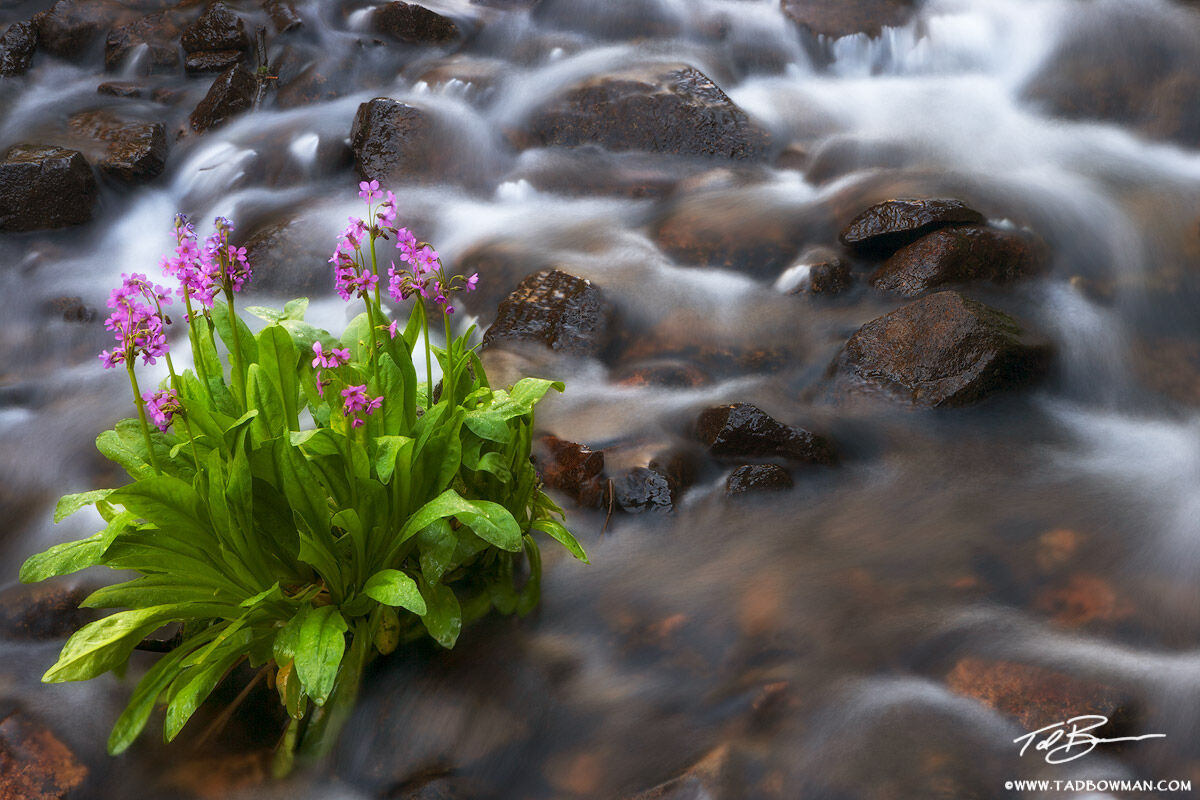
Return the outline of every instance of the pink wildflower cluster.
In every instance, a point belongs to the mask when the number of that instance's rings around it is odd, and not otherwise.
[[[154,392],[146,392],[142,394],[146,412],[149,417],[161,431],[166,432],[174,416],[182,411],[182,406],[174,391],[170,389]]]
[[[232,246],[229,241],[229,235],[234,229],[232,222],[222,217],[216,218],[214,231],[205,241],[204,247],[200,248],[194,227],[183,214],[177,214],[175,221],[176,246],[172,255],[163,258],[162,267],[165,274],[177,279],[181,285],[177,291],[181,298],[195,300],[205,307],[211,307],[218,292],[226,288],[238,293],[253,275],[247,260],[245,248]]]
[[[135,273],[131,275],[122,274],[122,284],[111,292],[107,305],[113,311],[105,322],[105,327],[114,334],[118,346],[98,354],[105,368],[113,368],[119,364],[133,361],[140,354],[144,364],[155,364],[158,358],[165,356],[169,349],[164,326],[170,322],[162,313],[162,305],[171,303],[168,289],[151,283],[145,275]]]
[[[348,386],[341,392],[344,401],[343,414],[347,417],[353,417],[351,425],[356,428],[365,424],[365,419],[360,415],[364,412],[368,416],[381,407],[383,400],[382,396],[371,398],[366,393],[366,385]]]

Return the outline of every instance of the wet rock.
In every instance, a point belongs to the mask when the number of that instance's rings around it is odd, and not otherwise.
[[[681,775],[655,787],[627,798],[627,800],[704,800],[729,797],[729,787],[741,784],[735,778],[730,745],[724,744],[715,749]]]
[[[96,319],[96,310],[86,305],[80,296],[60,296],[51,299],[43,305],[44,311],[48,314],[61,317],[64,322],[90,323]]]
[[[292,3],[287,0],[263,0],[262,7],[267,13],[277,34],[282,34],[297,29],[303,25],[303,20],[296,11]]]
[[[61,227],[84,223],[91,219],[98,192],[96,181],[91,168],[81,152],[50,145],[20,144],[9,149],[0,162],[0,231],[26,231]]]
[[[205,97],[191,114],[189,120],[192,129],[198,132],[203,132],[219,126],[238,114],[251,108],[257,87],[256,81],[249,71],[240,66],[235,66],[228,69],[216,78]]]
[[[1085,713],[1107,716],[1111,723],[1097,735],[1105,736],[1129,724],[1133,715],[1132,702],[1114,688],[1044,668],[1013,662],[967,657],[960,660],[946,677],[947,686],[956,693],[970,697],[1002,713],[1013,716],[1028,732]]]
[[[997,283],[1007,283],[1036,274],[1045,266],[1044,250],[1033,236],[1025,233],[978,226],[961,226],[937,230],[902,248],[889,257],[871,276],[870,281],[875,288],[909,297],[916,297],[946,283],[987,280]]]
[[[0,720],[0,796],[8,800],[63,800],[83,784],[89,772],[71,750],[49,729],[22,711],[15,711]]]
[[[329,80],[327,76],[316,63],[305,68],[292,78],[280,84],[276,94],[276,103],[280,108],[288,109],[325,102],[341,97],[341,93]]]
[[[372,25],[376,32],[389,35],[402,42],[413,44],[439,44],[453,41],[461,35],[458,25],[451,19],[420,5],[397,0],[377,9],[372,18]]]
[[[726,495],[735,496],[753,492],[772,491],[778,491],[792,488],[794,483],[789,472],[781,466],[773,464],[740,465],[729,476],[726,483]]]
[[[638,150],[685,155],[739,159],[757,159],[765,156],[770,138],[705,75],[687,64],[657,64],[635,66],[581,81],[534,112],[522,143],[526,146],[572,146],[593,143],[614,151]]]
[[[587,0],[541,0],[532,14],[538,22],[558,29],[582,32],[601,39],[622,41],[641,38],[674,36],[682,30],[683,20],[665,4],[651,0],[608,0],[602,4]]]
[[[594,357],[600,354],[608,339],[611,311],[600,290],[589,281],[573,276],[559,269],[541,271],[529,276],[500,304],[495,320],[484,335],[483,345],[486,349],[502,342],[534,342],[571,355]]]
[[[938,228],[958,224],[982,224],[985,220],[983,215],[955,199],[898,199],[885,201],[870,207],[855,217],[838,237],[844,246],[864,252],[888,254]]]
[[[654,386],[672,388],[694,388],[712,383],[710,376],[693,364],[681,360],[664,359],[641,364],[630,365],[618,372],[615,377],[616,382],[624,386],[637,387],[645,387]]]
[[[124,127],[110,144],[105,156],[99,163],[99,168],[107,175],[125,183],[140,183],[153,179],[162,173],[165,168],[168,152],[168,142],[164,123],[144,123]]]
[[[428,110],[387,98],[376,98],[360,105],[351,130],[351,144],[360,176],[386,183],[398,181],[470,182],[478,179],[479,165],[470,159],[457,132]]]
[[[1044,374],[1049,361],[1050,347],[1030,336],[1017,322],[1004,313],[950,290],[929,296],[867,323],[851,337],[835,366],[844,373],[850,374],[921,406],[959,406],[974,403],[995,392],[1027,383]]]
[[[905,25],[913,15],[915,8],[914,0],[780,0],[783,13],[796,24],[814,34],[834,38],[862,33],[878,38],[884,26],[895,27]]]
[[[1076,627],[1098,623],[1111,623],[1118,622],[1132,615],[1134,608],[1126,599],[1121,597],[1110,583],[1099,576],[1088,574],[1074,574],[1062,585],[1047,587],[1035,600],[1035,609],[1057,623],[1069,627]]]
[[[180,27],[175,17],[167,12],[159,12],[145,16],[125,25],[115,27],[109,31],[105,43],[105,65],[108,70],[117,70],[134,50],[144,46],[147,52],[142,57],[141,67],[150,72],[173,72],[179,63],[177,41],[180,34]]]
[[[673,511],[677,501],[678,486],[670,477],[654,469],[647,467],[637,467],[623,476],[613,480],[613,494],[616,505],[628,513],[640,513],[649,511],[664,512]]]
[[[185,63],[185,71],[190,74],[199,74],[207,72],[221,72],[240,63],[244,54],[237,50],[223,50],[219,51],[202,51],[188,54]]]
[[[805,463],[831,465],[837,462],[836,452],[831,442],[819,435],[801,428],[783,424],[752,404],[738,403],[708,408],[698,416],[695,428],[697,438],[708,447],[710,454],[719,459],[734,459],[782,457]]]
[[[180,42],[187,53],[207,51],[237,50],[244,51],[250,49],[250,41],[241,18],[221,2],[215,2],[193,23],[184,30]]]
[[[121,98],[136,99],[145,96],[145,88],[139,84],[126,82],[114,82],[103,82],[97,86],[97,93],[103,95]]]
[[[45,640],[65,637],[97,617],[93,610],[79,608],[79,604],[90,592],[89,588],[72,586],[56,581],[50,581],[31,585],[16,585],[0,592],[0,637],[21,640]]]
[[[237,240],[238,245],[246,248],[248,261],[253,265],[255,285],[261,290],[288,296],[309,294],[329,289],[328,265],[321,255],[325,241],[324,230],[305,217],[279,219],[275,218],[245,227],[246,238]]]
[[[539,190],[572,196],[611,195],[638,199],[666,197],[677,185],[692,165],[674,164],[660,155],[634,151],[622,153],[614,153],[593,145],[581,147],[541,149],[526,151],[519,160],[516,169],[505,180],[526,180]]]
[[[561,491],[582,507],[598,508],[602,503],[606,486],[604,475],[604,452],[592,450],[586,446],[559,439],[553,436],[544,436],[540,443],[543,451],[537,459],[538,472],[547,486]]]
[[[37,28],[31,21],[15,22],[8,27],[3,36],[0,36],[0,77],[9,77],[24,74],[31,65],[38,40]]]
[[[129,20],[134,14],[120,3],[109,0],[58,0],[49,10],[35,17],[38,30],[39,46],[50,54],[69,59],[79,59],[102,33]]]
[[[811,265],[804,289],[808,294],[821,294],[830,295],[840,293],[848,289],[852,282],[852,278],[848,265],[839,259],[835,258]]]
[[[271,753],[267,750],[188,759],[176,762],[161,780],[162,786],[176,794],[208,800],[224,800],[266,783],[270,775]]]

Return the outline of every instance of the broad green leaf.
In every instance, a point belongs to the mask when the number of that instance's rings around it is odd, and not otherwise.
[[[278,322],[285,318],[285,314],[278,310],[267,307],[259,306],[247,306],[245,309],[246,312],[267,322]]]
[[[388,436],[376,437],[375,441],[377,446],[375,464],[375,469],[380,482],[385,484],[389,483],[394,472],[399,464],[405,470],[411,458],[413,442],[411,438],[403,436]]]
[[[247,379],[248,404],[259,412],[251,423],[251,430],[256,441],[260,443],[284,434],[290,427],[290,415],[275,383],[262,365],[256,363],[249,366]]]
[[[81,608],[145,608],[183,602],[225,603],[236,604],[237,598],[210,585],[198,584],[188,580],[186,576],[156,574],[140,577],[123,583],[101,588],[91,594],[80,603]]]
[[[408,433],[415,422],[416,388],[417,382],[415,372],[409,359],[404,360],[408,362],[407,369],[400,367],[390,354],[384,353],[378,360],[380,382],[377,392],[385,398],[382,408],[383,430],[390,432]]]
[[[269,588],[242,601],[239,605],[244,608],[251,608],[261,603],[284,599],[278,581]]]
[[[341,337],[341,346],[350,350],[354,361],[362,363],[366,363],[369,359],[371,340],[371,333],[368,315],[364,311],[348,323]]]
[[[235,325],[231,326],[229,307],[225,302],[217,301],[211,309],[211,315],[217,333],[228,349],[232,352],[235,346],[234,329],[237,331],[236,346],[241,354],[243,366],[258,362],[258,350],[256,340],[246,323],[236,314],[234,318]]]
[[[506,443],[512,438],[512,431],[503,415],[491,410],[486,411],[476,411],[466,414],[464,421],[465,426],[481,438],[495,442]]]
[[[311,610],[303,619],[296,645],[295,662],[297,674],[303,683],[306,692],[318,706],[324,705],[333,689],[346,646],[345,633],[348,629],[347,623],[335,607],[325,606]]]
[[[286,417],[285,426],[293,429],[297,426],[297,404],[299,392],[297,369],[299,357],[290,334],[279,325],[269,325],[260,332],[258,339],[259,363],[274,386],[284,407]]]
[[[218,617],[228,613],[228,606],[193,603],[178,603],[117,613],[87,625],[75,633],[65,644],[58,660],[43,676],[43,682],[58,682],[90,679],[124,664],[135,647],[145,636],[169,622],[187,618],[207,618]]]
[[[56,524],[84,507],[92,505],[98,501],[106,498],[114,489],[101,489],[87,492],[65,495],[57,501],[53,519]]]
[[[495,546],[511,552],[519,552],[521,548],[521,539],[522,533],[519,525],[509,511],[499,504],[489,501],[478,500],[469,502],[470,508],[455,513],[456,518],[469,527],[482,539]]]
[[[437,643],[448,649],[452,648],[456,642],[462,627],[462,614],[458,599],[451,588],[443,585],[428,585],[422,581],[420,585],[421,593],[427,603],[427,613],[421,616],[423,625]]]
[[[98,435],[96,441],[96,447],[105,457],[121,466],[132,478],[139,479],[153,476],[157,473],[146,460],[145,455],[129,445],[115,430],[107,430]]]
[[[439,519],[416,535],[420,553],[419,560],[424,578],[431,584],[437,584],[452,564],[458,542],[450,525],[445,519]]]
[[[415,581],[403,572],[392,569],[386,569],[372,575],[367,581],[363,590],[366,595],[388,606],[404,608],[421,616],[427,612],[427,607]]]
[[[590,563],[585,551],[571,533],[562,525],[554,520],[546,519],[539,519],[532,522],[531,527],[546,533],[561,544],[577,559],[585,563]]]
[[[565,383],[536,378],[524,378],[514,385],[509,392],[510,397],[519,403],[530,408],[543,398],[550,389],[554,389],[562,393],[565,389]]]
[[[309,304],[309,300],[306,296],[300,298],[296,298],[285,303],[284,310],[284,319],[302,321],[306,313]]]
[[[178,478],[163,475],[137,481],[114,491],[108,498],[111,502],[124,506],[127,510],[163,530],[170,531],[173,537],[193,535],[200,541],[211,539],[212,533],[204,522],[200,509],[200,498],[192,487]]]
[[[115,537],[134,523],[136,517],[128,511],[123,511],[110,521],[103,530],[86,539],[58,544],[41,553],[29,557],[20,568],[19,579],[22,583],[33,583],[57,576],[69,574],[102,563],[103,556]]]
[[[229,642],[222,648],[211,653],[206,663],[192,667],[176,678],[177,689],[173,689],[173,695],[167,709],[164,725],[164,732],[167,742],[173,741],[189,719],[225,676],[244,656],[244,650],[248,641],[247,636]]]

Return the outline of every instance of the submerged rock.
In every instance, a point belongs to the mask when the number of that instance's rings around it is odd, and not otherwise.
[[[223,124],[233,117],[251,108],[258,84],[249,71],[240,66],[232,66],[215,79],[204,99],[200,102],[190,116],[189,121],[192,129],[201,133]]]
[[[1015,320],[998,310],[949,290],[921,299],[864,325],[849,340],[834,367],[922,406],[960,406],[976,402],[997,391],[1028,383],[1044,374],[1050,358],[1050,347],[1030,336]]]
[[[638,150],[685,155],[754,160],[765,156],[769,137],[705,75],[687,64],[653,64],[632,66],[617,72],[591,77],[575,85],[538,109],[529,121],[526,137],[528,146],[598,144],[610,150]]]
[[[938,228],[958,224],[983,224],[985,217],[959,200],[951,199],[896,199],[882,202],[872,206],[855,217],[839,236],[839,240],[849,248],[870,253],[890,253]]]
[[[17,710],[0,719],[0,797],[15,800],[51,800],[79,796],[73,793],[87,778],[88,770],[67,745],[62,742],[51,730],[22,711]]]
[[[97,165],[104,173],[125,183],[140,183],[154,178],[161,174],[165,168],[168,152],[168,142],[164,123],[143,123],[124,127],[109,146],[105,156]]]
[[[573,355],[594,357],[600,354],[608,339],[611,311],[600,290],[588,281],[556,269],[542,271],[529,276],[500,304],[495,320],[484,335],[483,347],[492,347],[504,341],[533,342],[542,344],[554,350]]]
[[[706,445],[713,456],[722,459],[762,458],[781,457],[805,463],[830,465],[836,463],[836,452],[831,442],[819,435],[803,429],[781,423],[752,404],[738,403],[709,408],[700,414],[695,427],[697,438]]]
[[[740,465],[729,476],[726,483],[726,495],[735,496],[754,492],[787,490],[793,487],[794,483],[790,474],[785,468],[775,464]]]
[[[174,16],[164,11],[144,16],[128,24],[111,28],[105,40],[105,65],[108,70],[116,70],[135,49],[145,46],[147,51],[141,66],[150,72],[171,72],[177,67],[179,59],[177,39],[180,34],[180,28]]]
[[[834,38],[862,33],[878,38],[884,26],[895,27],[906,24],[915,12],[915,0],[780,0],[783,13],[796,24],[814,34]]]
[[[372,26],[376,32],[387,34],[400,41],[412,44],[438,44],[453,41],[461,35],[458,25],[450,18],[437,13],[423,6],[397,0],[377,9],[372,17]]]
[[[51,145],[20,144],[9,149],[0,162],[0,231],[27,231],[81,224],[91,219],[98,192],[96,181],[90,165],[80,152]]]
[[[605,488],[603,451],[594,451],[586,446],[559,439],[553,436],[545,436],[540,440],[546,454],[537,459],[538,470],[545,484],[564,493],[582,507],[596,508],[602,504]]]
[[[31,65],[38,40],[37,28],[32,22],[24,21],[11,24],[0,39],[0,77],[9,77],[24,74]]]
[[[0,637],[19,640],[45,640],[65,637],[97,617],[97,613],[90,609],[80,609],[79,604],[90,592],[88,588],[65,585],[61,582],[47,582],[33,585],[18,584],[0,592]]]
[[[281,34],[297,29],[303,25],[303,20],[296,11],[294,5],[288,0],[263,0],[261,5],[270,18],[276,33]]]
[[[896,293],[906,297],[915,297],[946,283],[980,280],[1007,283],[1036,274],[1044,268],[1046,259],[1041,244],[1028,234],[972,225],[940,229],[898,250],[869,278],[875,288]]]
[[[68,59],[79,59],[99,37],[104,32],[131,19],[135,14],[122,4],[111,0],[58,0],[49,10],[36,16],[40,47],[51,54]]]
[[[628,513],[640,513],[649,511],[670,512],[674,510],[677,501],[678,487],[675,481],[665,474],[651,467],[636,467],[623,476],[613,480],[613,494],[616,505]]]

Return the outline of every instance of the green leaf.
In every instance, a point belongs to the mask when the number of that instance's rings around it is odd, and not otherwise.
[[[419,615],[427,614],[427,607],[416,583],[412,578],[402,572],[392,569],[386,569],[376,573],[368,579],[363,590],[366,595],[388,606],[404,608]]]
[[[259,306],[246,306],[245,311],[250,314],[268,322],[278,322],[285,318],[285,314],[278,310],[267,307]]]
[[[64,682],[90,679],[124,664],[135,647],[145,636],[169,622],[187,618],[209,618],[221,616],[228,612],[228,606],[193,603],[179,603],[117,613],[84,626],[67,641],[58,660],[43,676],[43,682]]]
[[[194,537],[197,543],[213,539],[213,534],[207,525],[201,512],[199,496],[192,487],[180,479],[165,475],[141,479],[114,491],[108,498],[110,502],[124,506],[129,511],[164,531],[169,531],[173,538]]]
[[[411,457],[413,442],[411,438],[403,436],[388,436],[375,437],[376,447],[375,470],[380,482],[388,484],[399,463],[402,468],[406,469]]]
[[[335,607],[326,606],[309,611],[302,622],[296,646],[295,661],[296,670],[308,694],[318,706],[324,705],[333,689],[346,646],[345,633],[348,629],[347,623]]]
[[[427,613],[421,616],[422,622],[429,633],[443,648],[452,649],[461,631],[462,623],[462,614],[458,599],[450,587],[442,585],[429,585],[422,581],[419,586],[427,605]]]
[[[341,337],[341,346],[350,350],[354,361],[365,363],[369,360],[371,340],[370,320],[365,312],[360,314],[348,323]]]
[[[108,430],[99,434],[96,440],[96,447],[105,457],[121,466],[132,477],[136,479],[152,477],[156,472],[146,459],[145,455],[129,445],[115,430]]]
[[[258,350],[256,340],[249,328],[240,317],[235,315],[234,320],[237,332],[236,346],[240,349],[243,365],[248,365],[258,361]],[[211,309],[211,314],[217,333],[227,348],[231,351],[236,347],[233,335],[234,328],[231,324],[229,308],[225,302],[217,301]]]
[[[80,603],[81,608],[145,608],[183,602],[202,602],[206,603],[225,602],[236,604],[236,598],[210,585],[197,585],[184,576],[154,574],[99,589],[91,594]]]
[[[474,411],[465,415],[464,422],[465,426],[482,439],[506,444],[512,437],[512,431],[503,415],[494,411]]]
[[[564,526],[553,520],[547,519],[539,519],[532,522],[531,528],[543,531],[560,543],[577,559],[585,563],[590,563],[585,551],[574,537]]]
[[[302,321],[306,313],[310,300],[306,297],[291,300],[284,304],[284,319]]]
[[[299,388],[297,369],[299,357],[290,334],[279,325],[269,325],[261,331],[258,338],[259,363],[276,390],[285,410],[285,428],[298,428],[297,407]]]
[[[525,406],[531,408],[544,397],[551,388],[561,392],[565,391],[565,383],[536,378],[524,378],[514,385],[509,392],[511,398]]]
[[[419,560],[424,578],[431,584],[437,584],[453,563],[458,542],[450,525],[444,518],[435,522],[420,532],[417,537],[420,554]]]
[[[398,366],[392,356],[385,353],[378,360],[380,381],[378,391],[385,399],[381,410],[383,417],[383,430],[390,432],[409,433],[415,423],[416,391],[417,378],[410,358],[403,359],[405,366]]]
[[[171,700],[168,706],[164,726],[165,739],[172,742],[193,714],[218,685],[228,672],[243,658],[250,634],[247,630],[239,639],[229,641],[221,648],[210,654],[207,663],[193,667],[177,677]]]
[[[275,383],[262,365],[256,363],[249,366],[247,378],[248,406],[259,411],[251,425],[251,430],[256,441],[260,443],[284,434],[290,427],[290,415]]]
[[[29,557],[20,568],[19,579],[22,583],[33,583],[57,576],[69,574],[101,563],[105,552],[118,534],[130,527],[135,521],[134,515],[126,510],[112,519],[103,530],[86,539],[58,544],[41,553]]]
[[[81,509],[107,497],[114,490],[110,489],[102,489],[86,492],[66,495],[60,498],[56,505],[53,520],[56,524]]]
[[[522,532],[519,525],[509,511],[499,504],[490,501],[476,500],[469,503],[470,508],[457,512],[454,516],[474,531],[480,538],[497,547],[510,552],[518,552],[522,549],[521,540]]]

